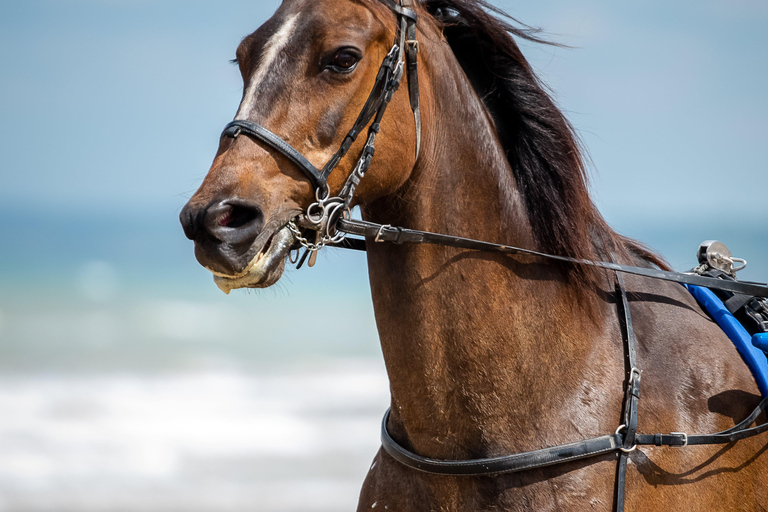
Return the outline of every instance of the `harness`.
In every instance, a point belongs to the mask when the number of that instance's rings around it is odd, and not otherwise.
[[[682,448],[695,445],[727,444],[768,432],[768,423],[752,426],[768,408],[768,397],[743,421],[729,429],[713,434],[695,435],[679,432],[651,434],[638,434],[638,409],[641,385],[641,372],[636,361],[636,338],[622,274],[632,274],[730,294],[726,300],[737,297],[733,304],[747,298],[740,307],[768,332],[768,285],[739,281],[712,265],[684,273],[619,264],[613,254],[610,262],[585,260],[548,254],[522,248],[436,233],[414,230],[351,219],[350,208],[355,191],[371,164],[376,138],[385,111],[407,71],[410,103],[416,128],[416,153],[418,157],[421,143],[421,123],[418,80],[418,42],[416,38],[417,15],[413,9],[414,0],[378,0],[393,11],[397,18],[397,31],[393,45],[381,64],[372,90],[356,121],[337,151],[322,169],[318,169],[286,141],[257,122],[237,119],[225,127],[223,136],[234,139],[244,134],[265,144],[282,155],[305,174],[314,187],[316,200],[301,217],[289,222],[288,226],[305,252],[298,262],[299,269],[309,257],[309,265],[313,265],[318,251],[325,246],[365,250],[365,240],[345,238],[349,235],[361,236],[377,243],[388,242],[399,244],[432,244],[471,250],[530,255],[547,260],[601,268],[614,272],[618,315],[625,349],[626,373],[622,423],[613,434],[518,454],[473,460],[438,460],[421,456],[405,448],[392,438],[388,430],[389,410],[385,414],[381,429],[382,446],[389,455],[403,465],[427,473],[458,476],[493,476],[530,470],[618,452],[618,459],[614,511],[624,511],[626,473],[629,454],[644,445]],[[367,125],[367,140],[353,169],[337,196],[331,196],[327,180]],[[755,336],[754,345],[768,350],[768,337],[758,332]],[[307,239],[300,227],[315,232],[314,240]]]

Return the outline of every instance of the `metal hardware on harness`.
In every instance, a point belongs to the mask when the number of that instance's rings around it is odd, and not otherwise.
[[[622,447],[617,448],[621,451],[625,453],[629,453],[633,452],[637,449],[638,445],[636,443],[629,449]],[[614,434],[618,435],[624,430],[627,428],[627,425],[623,424],[618,427],[618,428]]]
[[[768,299],[762,298],[754,298],[746,304],[745,309],[746,313],[755,323],[760,331],[764,333],[768,332]]]
[[[342,243],[347,235],[343,232],[332,229],[335,224],[334,217],[338,215],[345,216],[349,216],[349,211],[342,202],[335,201],[328,204],[321,204],[311,211],[320,210],[317,218],[310,216],[309,214],[304,217],[310,229],[316,233],[316,237],[314,243],[305,237],[295,221],[290,221],[287,225],[290,230],[293,234],[298,244],[310,252],[315,253],[324,247],[330,245],[337,245]],[[311,206],[317,205],[317,202]]]
[[[379,230],[374,239],[375,242],[380,243],[386,241],[382,239],[382,235],[384,230],[386,229],[390,229],[393,227],[390,225],[382,225]]]
[[[680,448],[687,447],[688,445],[688,434],[683,432],[671,432],[670,435],[675,436],[681,436],[683,439],[683,444],[679,446]]]
[[[713,240],[709,240],[702,243],[698,249],[697,256],[700,266],[695,269],[696,273],[702,274],[706,273],[709,269],[715,269],[725,273],[735,278],[737,272],[741,271],[747,267],[747,261],[740,258],[735,258],[725,244],[721,242]],[[741,266],[736,267],[735,263],[741,263]]]

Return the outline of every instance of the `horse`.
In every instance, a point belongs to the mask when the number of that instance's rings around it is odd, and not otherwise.
[[[613,432],[621,422],[626,366],[614,273],[609,270],[525,256],[430,245],[384,244],[367,238],[367,257],[374,312],[392,392],[387,429],[399,445],[435,460],[477,459],[540,449]],[[351,202],[368,221],[508,244],[581,260],[615,259],[619,263],[665,270],[664,260],[638,242],[622,237],[608,226],[589,196],[582,148],[573,129],[523,55],[515,39],[544,42],[537,33],[482,0],[420,0],[411,6],[419,21],[409,44],[418,51],[418,74],[403,73],[409,87],[418,77],[418,116],[406,92],[395,93],[376,131],[376,153]],[[399,27],[393,0],[285,0],[270,19],[241,42],[236,54],[245,89],[235,120],[259,122],[318,166],[331,159],[366,102]],[[625,286],[636,335],[638,367],[642,369],[643,395],[638,408],[641,432],[709,432],[727,429],[747,416],[761,399],[754,380],[730,341],[681,285],[626,275]],[[318,200],[316,187],[285,153],[255,137],[223,136],[209,172],[180,215],[185,232],[194,242],[197,261],[212,272],[222,289],[269,287],[279,280],[298,236],[292,223]],[[495,477],[435,475],[410,469],[381,449],[368,470],[357,510],[424,511],[612,510],[619,452]],[[628,455],[626,509],[656,512],[672,510],[766,510],[768,506],[768,445],[762,436],[727,445],[680,448],[639,447]],[[329,195],[343,188],[367,142],[356,139],[327,180]]]

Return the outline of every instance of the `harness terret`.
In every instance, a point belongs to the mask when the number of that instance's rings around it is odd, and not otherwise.
[[[624,511],[625,481],[629,454],[641,445],[676,447],[733,443],[768,431],[768,423],[750,427],[768,408],[768,397],[742,422],[727,430],[713,434],[695,435],[679,432],[646,435],[638,433],[638,405],[640,397],[641,372],[636,361],[636,340],[622,273],[626,273],[722,291],[737,297],[768,298],[768,285],[733,280],[695,272],[682,273],[618,264],[613,256],[611,262],[591,261],[547,254],[527,249],[441,234],[384,225],[352,219],[349,210],[355,191],[371,164],[376,139],[384,113],[407,70],[410,102],[416,128],[416,152],[418,157],[421,141],[421,124],[418,79],[418,43],[416,39],[417,16],[413,8],[414,0],[379,0],[396,13],[398,26],[393,46],[382,62],[372,90],[355,123],[336,152],[321,170],[317,168],[287,142],[257,122],[237,119],[225,127],[223,136],[234,138],[245,134],[265,144],[286,158],[305,174],[315,188],[316,200],[304,215],[288,224],[298,243],[306,251],[299,262],[300,268],[309,255],[312,266],[319,250],[326,245],[365,250],[365,240],[346,239],[347,235],[357,235],[376,242],[391,242],[397,244],[434,244],[471,250],[530,255],[556,262],[592,266],[614,271],[618,314],[626,355],[626,382],[621,424],[613,434],[519,454],[481,459],[448,461],[423,457],[408,450],[391,437],[388,430],[389,411],[385,414],[381,430],[382,446],[388,454],[403,465],[428,473],[459,476],[490,476],[525,471],[618,452],[615,511]],[[338,194],[332,197],[326,181],[367,125],[368,136],[357,162]],[[300,228],[315,231],[315,240],[307,240]],[[765,306],[768,313],[768,302],[758,301]],[[768,314],[764,319],[768,327]]]

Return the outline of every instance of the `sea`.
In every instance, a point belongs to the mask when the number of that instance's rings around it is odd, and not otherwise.
[[[388,383],[377,338],[364,254],[325,249],[315,267],[289,271],[277,287],[260,291],[237,291],[226,297],[214,285],[210,275],[195,262],[191,246],[176,223],[177,209],[134,215],[91,212],[0,210],[0,490],[0,512],[154,512],[241,511],[282,512],[355,510],[359,490],[379,445],[379,423],[389,401]],[[694,218],[683,221],[623,219],[615,222],[623,233],[641,239],[666,256],[677,270],[693,268],[699,242],[719,238],[750,263],[742,277],[747,280],[768,281],[768,225],[756,219],[712,222]]]

